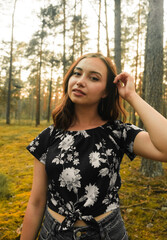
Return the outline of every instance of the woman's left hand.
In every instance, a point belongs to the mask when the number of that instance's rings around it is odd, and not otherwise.
[[[132,76],[129,74],[125,72],[124,72],[122,73],[121,73],[115,77],[114,82],[117,86],[119,94],[122,98],[128,101],[133,94],[136,93],[135,90],[134,80]]]

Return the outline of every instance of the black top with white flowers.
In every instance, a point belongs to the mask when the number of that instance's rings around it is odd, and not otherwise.
[[[88,224],[95,223],[94,217],[115,209],[119,206],[119,202],[118,191],[121,186],[121,180],[119,172],[120,168],[120,164],[125,152],[132,161],[136,155],[133,152],[133,145],[136,135],[143,130],[131,124],[123,123],[117,120],[112,123],[109,122],[99,127],[93,129],[78,131],[68,131],[64,132],[55,128],[53,125],[47,128],[34,139],[27,148],[35,157],[45,165],[48,178],[48,190],[47,203],[50,209],[51,209],[66,217],[61,226],[61,230],[66,230],[73,226],[74,222],[78,219],[83,220]]]

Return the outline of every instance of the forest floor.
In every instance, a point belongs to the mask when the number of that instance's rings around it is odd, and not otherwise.
[[[19,239],[22,223],[31,188],[33,167],[33,158],[25,148],[38,134],[41,131],[46,127],[43,125],[39,127],[27,126],[18,126],[14,125],[8,126],[4,124],[1,124],[0,129],[0,240],[14,240]],[[167,164],[163,164],[164,170],[164,176],[155,178],[153,179],[142,176],[139,170],[140,168],[140,160],[138,157],[132,162],[125,156],[121,165],[122,186],[120,193],[121,209],[122,213],[130,240],[163,240],[167,239]]]

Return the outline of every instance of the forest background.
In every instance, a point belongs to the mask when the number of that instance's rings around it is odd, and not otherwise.
[[[59,0],[55,1],[49,0],[10,0],[4,1],[0,0],[0,24],[1,28],[0,47],[0,170],[0,239],[19,239],[24,213],[30,192],[32,180],[32,173],[33,165],[32,158],[25,150],[26,145],[44,128],[52,123],[51,113],[55,106],[62,100],[62,79],[71,63],[82,54],[90,52],[100,52],[110,57],[116,64],[118,72],[125,71],[130,72],[135,78],[136,92],[167,118],[167,1],[159,0],[111,0],[68,0]],[[122,203],[122,211],[130,239],[156,239],[162,240],[167,239],[167,192],[166,188],[167,166],[163,164],[146,159],[137,159],[131,164],[125,157],[122,165],[123,185],[120,195]],[[144,128],[138,116],[130,106],[124,102],[124,106],[128,112],[128,121]]]

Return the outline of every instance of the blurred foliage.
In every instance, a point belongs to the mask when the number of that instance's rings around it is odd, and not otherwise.
[[[11,195],[9,187],[8,180],[7,176],[4,175],[0,173],[0,199],[4,199],[4,198],[8,199]]]

